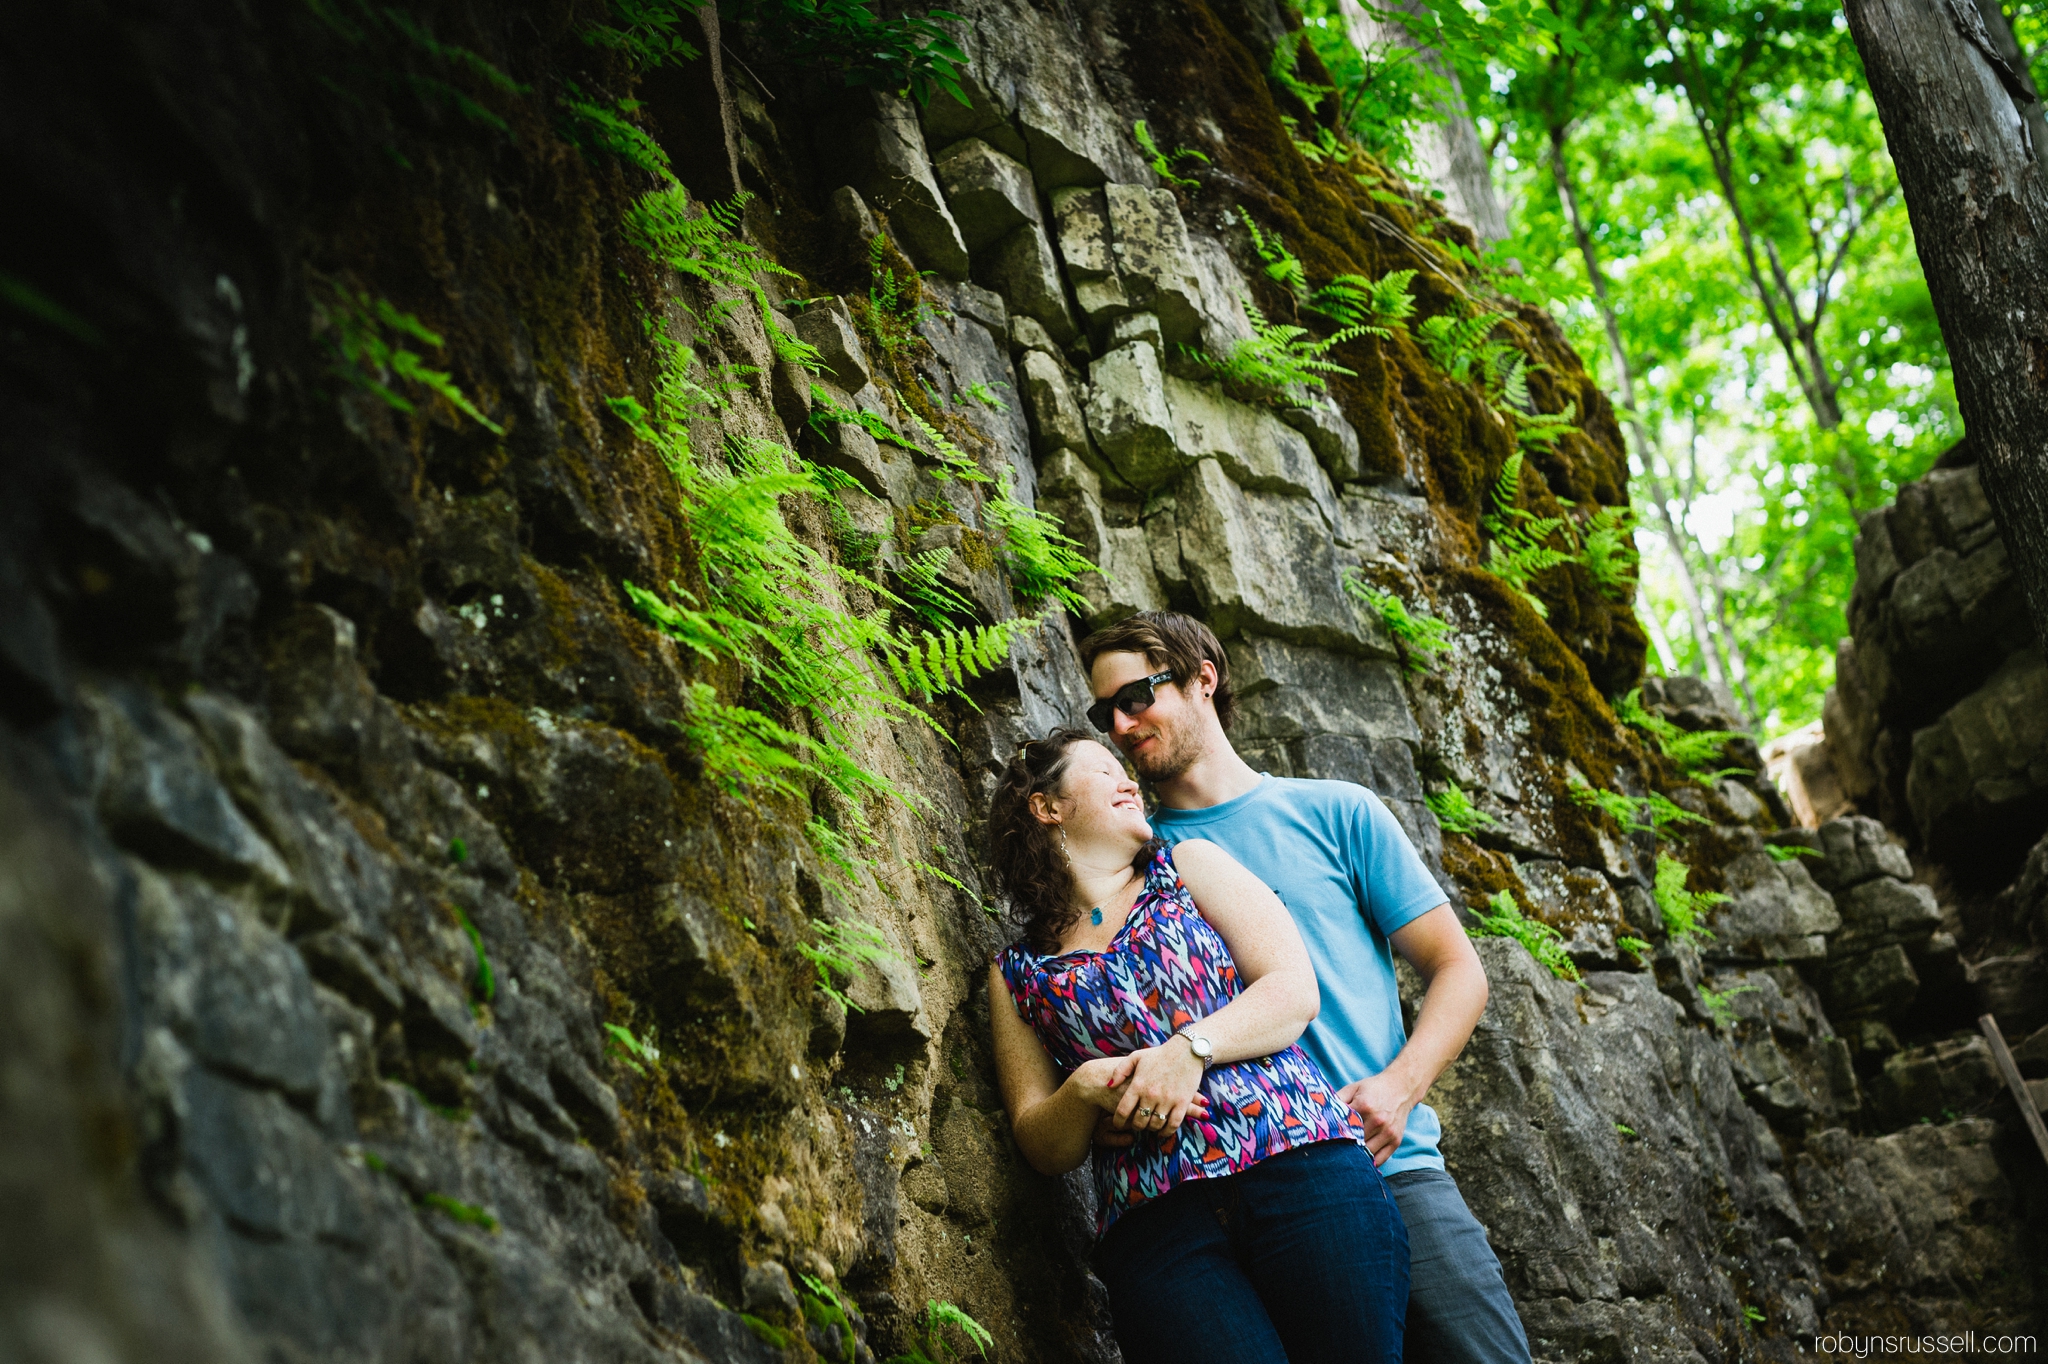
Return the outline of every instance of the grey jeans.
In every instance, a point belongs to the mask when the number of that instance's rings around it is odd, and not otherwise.
[[[1445,1170],[1419,1169],[1394,1174],[1386,1178],[1406,1225],[1411,1251],[1411,1283],[1404,1355],[1409,1364],[1527,1364],[1531,1357],[1524,1330],[1482,1226],[1468,1209],[1454,1180]]]

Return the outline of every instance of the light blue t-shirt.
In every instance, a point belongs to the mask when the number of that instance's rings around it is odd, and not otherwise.
[[[1228,802],[1200,809],[1157,809],[1152,818],[1156,834],[1170,842],[1201,838],[1215,842],[1276,892],[1299,927],[1316,972],[1321,994],[1321,1010],[1300,1041],[1337,1087],[1380,1072],[1396,1057],[1406,1040],[1389,936],[1446,899],[1395,819],[1375,794],[1353,782],[1262,777],[1258,787]],[[1381,1169],[1383,1174],[1445,1166],[1438,1148],[1441,1124],[1432,1108],[1420,1103],[1411,1112],[1401,1144]]]

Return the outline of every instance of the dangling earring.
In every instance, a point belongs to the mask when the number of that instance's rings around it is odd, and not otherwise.
[[[1073,866],[1070,851],[1070,847],[1063,827],[1059,827],[1059,833],[1061,841],[1063,858],[1071,870]]]

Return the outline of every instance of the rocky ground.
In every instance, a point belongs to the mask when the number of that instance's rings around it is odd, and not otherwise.
[[[1220,354],[1291,303],[1260,269],[1238,209],[1285,236],[1315,279],[1413,268],[1424,315],[1481,287],[1431,242],[1463,231],[1370,166],[1311,164],[1280,119],[1313,117],[1264,77],[1288,20],[1263,4],[966,5],[970,102],[916,106],[796,65],[751,30],[705,33],[701,58],[645,77],[642,121],[699,202],[750,192],[744,234],[787,268],[767,315],[647,257],[618,228],[651,181],[571,134],[566,81],[624,83],[571,4],[420,8],[414,27],[328,6],[270,12],[171,2],[135,10],[59,9],[19,24],[0,81],[0,148],[28,210],[5,225],[0,499],[0,1356],[33,1360],[869,1359],[920,1348],[934,1299],[968,1311],[1006,1359],[1113,1359],[1100,1288],[1086,1275],[1086,1181],[1040,1179],[1015,1157],[989,1076],[984,962],[1007,937],[985,904],[975,853],[982,801],[1017,739],[1078,715],[1074,632],[1138,607],[1194,610],[1226,636],[1242,705],[1237,741],[1268,772],[1363,781],[1385,797],[1461,906],[1503,893],[1559,936],[1583,980],[1562,980],[1505,937],[1480,942],[1495,994],[1471,1046],[1437,1088],[1448,1160],[1494,1240],[1542,1359],[1790,1359],[1832,1330],[2029,1327],[2039,1319],[2041,1169],[1970,1028],[1982,998],[2048,1075],[2034,959],[2048,851],[2023,861],[2036,788],[2027,666],[1968,470],[1939,472],[1866,529],[1851,677],[1867,677],[1858,816],[1799,832],[1766,782],[1696,782],[1614,708],[1630,690],[1679,732],[1735,727],[1697,682],[1641,680],[1643,642],[1627,603],[1574,564],[1539,577],[1532,602],[1483,569],[1481,516],[1515,443],[1510,420],[1403,334],[1348,345],[1329,395],[1275,404],[1220,387],[1185,347]],[[1025,606],[996,558],[988,492],[938,456],[922,421],[1063,524],[1093,562],[1080,610],[1019,635],[1005,663],[917,721],[860,728],[859,760],[920,802],[874,802],[864,864],[838,872],[804,826],[845,816],[830,797],[736,799],[705,779],[692,684],[743,696],[741,676],[654,629],[622,585],[707,584],[673,480],[617,398],[656,406],[663,362],[646,319],[675,326],[724,400],[690,427],[697,451],[783,442],[852,485],[785,513],[823,563],[861,547],[899,588],[917,557],[950,549],[944,582],[989,623]],[[1536,361],[1531,400],[1578,428],[1530,454],[1519,496],[1539,513],[1626,503],[1626,461],[1611,409],[1542,312],[1521,309],[1498,332]],[[475,412],[410,386],[411,412],[357,382],[336,332],[357,297],[384,298],[438,338],[362,325],[442,368]],[[1427,667],[1344,582],[1359,577],[1448,622],[1450,650]],[[852,921],[874,925],[886,952],[826,994],[803,949]],[[1659,854],[1685,860],[1712,939],[1674,937],[1654,894]],[[869,241],[914,301],[914,341],[883,345]],[[1580,803],[1583,785],[1681,809],[1655,833]],[[1210,157],[1195,186],[1166,184],[1130,132]],[[818,348],[818,384],[773,351],[770,323]],[[1997,825],[2000,853],[1977,875],[1969,830]],[[1762,767],[1744,739],[1713,765]],[[1455,790],[1484,818],[1439,820]]]

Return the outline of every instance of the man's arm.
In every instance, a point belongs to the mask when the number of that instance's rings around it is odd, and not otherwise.
[[[1485,971],[1450,904],[1443,902],[1392,933],[1391,942],[1422,978],[1424,993],[1420,1012],[1407,1042],[1395,1059],[1380,1073],[1345,1086],[1337,1096],[1359,1114],[1365,1124],[1363,1134],[1376,1164],[1384,1164],[1401,1142],[1410,1113],[1445,1067],[1460,1054],[1489,998]]]

